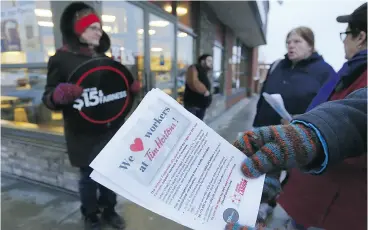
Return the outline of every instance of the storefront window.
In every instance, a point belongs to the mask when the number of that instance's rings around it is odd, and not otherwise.
[[[149,1],[153,4],[168,12],[168,13],[172,13],[172,1],[163,1],[156,0],[152,1]]]
[[[183,96],[185,88],[185,78],[188,67],[194,63],[193,56],[194,58],[194,41],[193,37],[184,32],[180,31],[179,31],[177,35],[177,79],[176,77],[177,83],[177,91],[178,95],[177,100],[179,103],[183,103]]]
[[[246,76],[251,76],[252,74],[252,69],[250,60],[252,59],[253,51],[252,49],[244,45],[243,44],[242,51],[242,57],[244,60],[244,67],[243,71]]]
[[[231,61],[232,65],[232,88],[234,89],[238,89],[240,86],[240,77],[242,74],[240,67],[241,57],[241,49],[240,42],[237,40],[235,44],[237,44],[236,45],[232,47],[232,57]]]
[[[61,112],[55,112],[50,110],[45,107],[42,101],[42,97],[47,76],[47,69],[29,69],[25,68],[17,69],[3,68],[1,76],[1,124],[17,128],[33,129],[63,134],[63,118]],[[29,48],[34,43],[24,43],[23,35],[31,40],[39,35],[36,47],[40,45],[42,52],[48,46],[54,49],[54,45],[52,31],[52,14],[49,8],[49,2],[20,2],[16,1],[16,10],[14,11],[13,5],[9,4],[5,5],[7,8],[2,7],[2,14],[10,15],[9,12],[15,12],[17,16],[14,16],[16,24],[13,23],[7,24],[2,17],[2,31],[8,31],[8,36],[4,37],[2,32],[2,64],[4,64],[4,54],[8,53],[13,54],[6,57],[9,64],[10,57],[15,60],[24,57],[21,61],[12,61],[11,64],[18,63],[41,62],[37,56],[41,52],[31,51],[23,52],[25,46]],[[128,67],[137,78],[141,80],[141,73],[143,69],[143,14],[142,9],[126,2],[105,2],[104,0],[103,5],[102,14],[103,28],[110,37],[112,45],[110,50],[107,54]],[[30,32],[30,28],[25,28],[28,34],[24,35],[25,31],[21,32],[25,22],[17,23],[25,16],[19,16],[20,13],[31,7],[35,8],[32,13],[37,19],[36,24],[39,28],[37,33]],[[49,42],[49,38],[47,34],[48,28],[52,39],[52,43]],[[29,17],[29,15],[27,23],[31,25]],[[54,53],[48,53],[47,58],[51,55]],[[13,29],[18,27],[18,31]],[[46,62],[46,58],[42,62]]]
[[[43,63],[47,62],[50,56],[52,56],[55,52],[55,48],[53,30],[54,25],[52,21],[52,14],[49,1],[1,1],[1,64]]]
[[[222,85],[223,87],[223,76],[222,59],[223,49],[220,47],[215,45],[213,48],[213,92],[214,94],[218,94],[223,92]]]
[[[191,28],[192,26],[192,19],[191,2],[189,1],[176,1],[174,4],[173,1],[152,1],[150,2],[161,8],[167,12],[171,14],[174,14],[174,9],[176,4],[176,15],[178,19],[179,22],[184,25]]]
[[[1,125],[24,129],[37,129],[50,132],[59,133],[63,133],[63,118],[61,112],[55,112],[50,110],[45,107],[42,101],[42,96],[44,91],[44,87],[46,83],[46,76],[47,72],[46,69],[3,69],[1,76]]]
[[[110,36],[111,42],[111,51],[106,55],[110,56],[117,61],[128,67],[133,74],[135,78],[139,80],[143,86],[142,71],[143,71],[144,41],[143,18],[143,11],[142,9],[127,2],[107,1],[102,1],[102,12],[103,30]],[[151,35],[155,33],[150,29],[149,34]]]
[[[243,88],[247,88],[249,84],[248,79],[252,76],[251,67],[252,52],[252,49],[251,49],[247,47],[243,44],[241,50],[240,72],[240,87]]]
[[[173,65],[172,61],[174,56],[174,42],[175,36],[173,23],[168,21],[163,18],[153,14],[149,14],[149,29],[152,34],[149,38],[150,48],[150,61],[151,77],[154,82],[154,86],[162,90],[166,93],[172,96],[174,87],[175,76],[173,74]]]

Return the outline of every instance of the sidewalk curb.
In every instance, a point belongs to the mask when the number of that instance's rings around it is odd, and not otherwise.
[[[79,199],[79,193],[67,189],[52,185],[44,183],[30,179],[24,177],[11,174],[5,172],[1,172],[1,177],[4,177],[9,179],[21,181],[25,183],[34,185],[38,186],[55,191],[62,193],[67,194],[71,196]],[[132,202],[119,195],[117,198],[118,200],[118,202],[124,203],[128,202]]]
[[[18,180],[28,184],[31,184],[39,186],[52,190],[60,192],[66,194],[76,197],[79,197],[79,193],[60,187],[53,185],[34,180],[24,177],[16,175],[1,171],[1,177],[3,177],[14,180]]]

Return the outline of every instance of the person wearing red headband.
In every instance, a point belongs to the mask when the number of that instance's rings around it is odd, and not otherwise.
[[[104,53],[110,49],[110,40],[108,36],[102,29],[101,21],[95,10],[85,3],[81,2],[72,2],[64,11],[61,17],[60,26],[64,45],[49,59],[48,66],[47,82],[43,98],[44,103],[50,110],[62,110],[64,121],[64,131],[69,159],[72,166],[78,167],[80,172],[79,191],[81,203],[81,212],[84,218],[84,225],[86,230],[97,230],[102,229],[102,221],[117,229],[125,229],[124,219],[116,213],[115,209],[117,198],[114,192],[94,181],[89,177],[93,169],[89,166],[91,162],[123,124],[125,117],[131,108],[131,104],[127,105],[126,101],[130,102],[134,95],[140,91],[140,86],[125,67],[109,58]],[[123,74],[117,77],[112,72],[108,73],[101,71],[94,75],[90,74],[88,84],[94,87],[85,89],[80,82],[87,77],[79,76],[76,72],[91,72],[91,70],[101,68],[100,61],[105,63],[103,67],[107,69],[121,69]],[[120,98],[114,97],[112,103],[109,96],[116,96],[118,93],[112,94],[97,87],[109,87],[119,91]],[[111,119],[97,120],[118,107],[118,113],[114,114]],[[86,103],[83,111],[75,105],[77,101]],[[120,80],[121,84],[116,84],[114,79]],[[97,116],[93,118],[86,116],[92,114]],[[99,190],[100,197],[97,199],[97,190]],[[95,95],[90,93],[95,88]],[[111,94],[104,96],[105,91]],[[72,77],[78,78],[73,82]],[[86,111],[91,113],[86,115]]]

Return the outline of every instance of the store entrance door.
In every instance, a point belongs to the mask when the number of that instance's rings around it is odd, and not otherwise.
[[[172,15],[164,15],[161,13],[154,12],[154,10],[147,9],[145,20],[145,42],[146,40],[145,49],[145,72],[146,90],[148,91],[153,88],[159,88],[176,99],[175,81],[176,77],[176,71],[175,42],[176,37],[175,36],[175,22],[173,19]]]

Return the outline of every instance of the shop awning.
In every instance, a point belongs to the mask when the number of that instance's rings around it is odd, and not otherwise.
[[[210,6],[217,16],[222,22],[224,24],[232,29],[236,36],[249,47],[254,47],[266,44],[266,28],[268,8],[268,2],[256,1],[210,1],[205,2]]]

